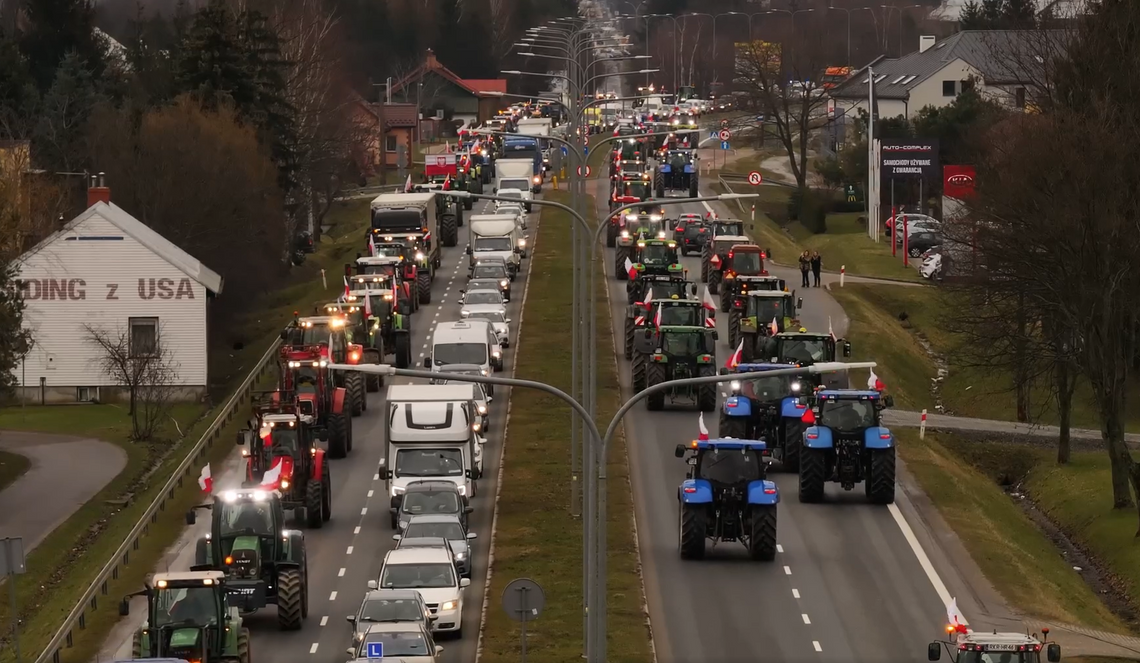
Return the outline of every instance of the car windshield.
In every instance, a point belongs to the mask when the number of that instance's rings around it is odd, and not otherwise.
[[[330,337],[330,330],[327,324],[323,323],[306,323],[305,326],[291,327],[289,337],[287,343],[293,345],[309,345],[328,344]]]
[[[471,319],[481,319],[493,323],[505,323],[505,318],[504,314],[500,312],[484,311],[470,313],[468,317]]]
[[[407,526],[403,538],[442,538],[450,541],[455,540],[466,540],[466,534],[459,522],[445,522],[419,523],[414,521]]]
[[[382,599],[366,599],[363,603],[358,615],[357,622],[423,622],[425,618],[422,605],[415,600],[406,598],[396,599]]]
[[[703,335],[698,333],[684,332],[664,332],[662,342],[662,349],[667,355],[682,356],[694,356],[703,352]]]
[[[467,292],[463,301],[467,305],[502,304],[503,302],[502,295],[497,291],[480,291],[476,292]]]
[[[155,627],[182,624],[205,625],[216,624],[220,610],[215,592],[211,588],[199,587],[155,589]]]
[[[269,429],[269,436],[266,446],[273,450],[278,450],[289,455],[293,455],[299,448],[299,431],[294,427],[287,427],[284,423]]]
[[[244,534],[250,534],[262,536],[273,536],[275,532],[271,507],[266,501],[240,501],[228,502],[224,501],[214,506],[215,510],[220,508],[220,533],[222,537]]]
[[[664,326],[701,326],[703,323],[701,319],[701,314],[702,308],[698,306],[684,305],[660,306],[661,317],[660,324]],[[692,334],[685,334],[685,336],[695,336]],[[654,312],[654,318],[656,318],[656,312]]]
[[[505,179],[500,181],[500,190],[507,189],[516,189],[520,191],[524,191],[529,188],[528,180],[519,178],[521,179]]]
[[[869,400],[856,400],[846,399],[840,400],[828,399],[823,402],[820,419],[821,425],[839,432],[852,432],[864,429],[875,425],[875,410],[874,403]]]
[[[676,251],[665,244],[650,244],[641,249],[640,261],[649,264],[669,264],[675,261],[676,255]]]
[[[427,641],[422,633],[416,632],[395,632],[393,633],[371,633],[365,636],[358,650],[359,658],[366,658],[369,643],[382,643],[382,649],[385,659],[403,656],[412,657],[429,657],[434,655],[434,651],[429,651]]]
[[[732,270],[739,274],[759,274],[763,269],[763,262],[759,252],[749,251],[745,252],[734,253],[732,261]]]
[[[428,448],[426,449],[401,449],[397,451],[395,467],[395,476],[400,477],[425,477],[448,476],[462,476],[464,468],[462,454],[458,449],[444,449]]]
[[[494,279],[473,279],[468,282],[468,291],[483,290],[490,290],[497,289],[499,286],[498,280]]]
[[[316,394],[319,382],[318,369],[310,366],[303,367],[297,367],[293,369],[293,380],[294,390],[299,394]]]
[[[447,343],[434,345],[432,358],[435,366],[440,366],[452,364],[465,364],[484,365],[487,360],[487,345],[483,343]]]
[[[476,237],[474,241],[473,252],[494,252],[511,251],[513,248],[510,237]]]
[[[459,494],[454,490],[442,490],[414,490],[406,493],[401,503],[401,512],[410,515],[457,515],[461,513]],[[446,471],[448,466],[452,468],[456,467],[455,463],[446,463],[440,462],[438,466],[440,470]]]
[[[381,574],[380,587],[387,589],[410,589],[455,587],[456,583],[453,564],[409,564],[385,565]]]
[[[648,193],[649,189],[648,184],[644,182],[628,182],[626,185],[627,196],[638,197],[636,198],[644,199],[649,197]]]
[[[394,245],[389,244],[385,245],[374,245],[373,256],[395,257],[399,258],[404,255],[405,247],[401,245]]]
[[[707,234],[707,228],[704,224],[682,221],[685,225],[685,237],[692,238],[702,234]]]
[[[761,479],[763,475],[763,461],[757,452],[737,449],[709,449],[700,454],[698,470],[698,476],[711,482],[725,484],[737,484]]]
[[[790,395],[791,391],[790,385],[792,380],[791,376],[777,376],[767,375],[763,372],[750,372],[741,374],[740,378],[742,395],[761,402],[770,402],[780,400]]]
[[[686,296],[686,284],[683,282],[665,282],[657,281],[651,283],[650,288],[653,300],[659,300],[671,299],[674,295],[682,299]]]
[[[984,652],[969,652],[961,651],[956,659],[957,663],[1039,663],[1040,660],[1037,652],[998,652],[994,651]]]
[[[758,324],[768,324],[773,318],[782,323],[783,318],[793,316],[790,297],[750,297],[748,316],[758,317]]]
[[[818,362],[828,360],[828,342],[823,339],[780,339],[779,355],[782,361],[799,363],[804,362]]]
[[[472,274],[472,278],[499,279],[506,278],[505,270],[502,266],[496,265],[481,265],[475,267]]]

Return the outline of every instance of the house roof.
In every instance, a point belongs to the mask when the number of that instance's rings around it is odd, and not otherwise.
[[[1025,65],[1021,62],[1037,50],[1028,32],[1012,30],[973,30],[959,32],[934,44],[924,52],[915,51],[900,58],[880,58],[859,70],[847,81],[833,90],[831,96],[837,98],[866,98],[868,80],[867,67],[871,67],[876,75],[875,93],[882,99],[907,99],[910,91],[954,61],[960,59],[978,71],[990,83],[1034,80],[1034,76],[1021,76],[1013,70]],[[1026,57],[1019,57],[1018,52],[1026,53]]]
[[[30,257],[61,238],[73,233],[76,227],[94,216],[98,216],[111,224],[146,247],[215,294],[221,293],[223,285],[223,278],[165,238],[115,204],[100,201],[93,205],[62,228],[39,243],[20,258],[20,262],[24,262]]]
[[[507,94],[507,81],[504,79],[464,79],[464,83],[470,88],[475,90],[480,93],[485,94],[490,93],[496,95]]]
[[[381,115],[383,119],[385,129],[414,127],[416,123],[416,108],[414,104],[400,103],[382,104],[381,111]]]
[[[499,96],[506,92],[506,81],[502,79],[478,79],[464,80],[438,61],[432,49],[427,49],[424,61],[410,73],[401,78],[392,85],[392,94],[397,93],[406,88],[410,82],[429,72],[434,73],[471,94],[478,97],[487,96]]]

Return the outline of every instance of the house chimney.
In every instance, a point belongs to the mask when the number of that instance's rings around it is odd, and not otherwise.
[[[426,52],[425,61],[425,68],[430,69],[434,69],[438,68],[438,61],[435,54],[433,49],[428,48]]]
[[[935,45],[937,38],[934,36],[928,35],[920,36],[919,54],[925,52]]]
[[[110,203],[110,189],[105,186],[105,173],[101,172],[96,175],[91,175],[88,192],[88,206],[89,208],[99,202]]]

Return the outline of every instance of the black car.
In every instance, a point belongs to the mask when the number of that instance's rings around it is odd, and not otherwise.
[[[424,480],[408,483],[399,499],[399,504],[389,509],[393,528],[403,531],[413,516],[420,515],[453,515],[459,518],[465,529],[468,527],[467,515],[473,511],[466,496],[462,494],[458,485],[450,481],[440,480]]]
[[[511,276],[504,264],[493,262],[476,264],[469,275],[472,280],[479,279],[493,279],[497,281],[499,289],[502,294],[504,301],[509,302],[511,298]]]
[[[702,221],[691,221],[685,222],[684,231],[680,243],[681,252],[683,256],[687,256],[691,253],[700,253],[708,242],[711,234],[709,226]]]
[[[939,246],[943,243],[943,239],[940,233],[927,232],[913,233],[907,241],[908,254],[913,258],[917,258],[923,255],[923,253],[932,248]]]

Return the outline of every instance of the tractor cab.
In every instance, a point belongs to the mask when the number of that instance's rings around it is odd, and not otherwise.
[[[237,440],[247,464],[246,487],[264,491],[274,491],[282,510],[292,510],[298,520],[307,520],[308,527],[319,528],[332,516],[327,505],[327,496],[331,490],[331,481],[325,462],[325,451],[317,446],[317,440],[327,440],[327,430],[319,426],[314,416],[301,414],[296,408],[285,408],[275,404],[275,391],[270,399],[254,406],[254,415],[247,428],[238,433]]]
[[[655,334],[647,329],[648,338],[655,341],[653,351],[646,355],[635,355],[635,372],[644,361],[644,386],[635,383],[635,389],[643,388],[673,380],[716,375],[715,354],[716,330],[703,326],[662,325]],[[714,410],[716,405],[716,384],[710,383],[706,385],[679,385],[649,395],[646,400],[647,409],[653,411],[663,409],[667,398],[670,402],[697,406],[702,412]]]
[[[729,385],[730,397],[743,397],[763,405],[778,405],[786,399],[798,400],[800,396],[810,390],[810,386],[805,385],[801,376],[779,375],[769,375],[770,371],[788,369],[791,365],[775,363],[748,363],[738,365],[726,372],[737,376]],[[796,416],[802,416],[805,405],[799,404],[800,413]]]
[[[756,323],[763,324],[768,324],[774,319],[780,330],[798,325],[797,309],[802,305],[802,298],[798,303],[790,292],[778,291],[753,290],[734,299],[732,303],[733,312],[740,311],[742,318],[756,319]]]
[[[951,625],[947,627],[948,633],[958,633],[954,641],[935,641],[928,644],[928,661],[939,661],[944,647],[948,653],[952,663],[1041,663],[1041,649],[1045,649],[1048,663],[1058,663],[1061,659],[1061,649],[1058,643],[1047,641],[1049,628],[1042,628],[1042,639],[1038,639],[1036,634],[1009,632],[979,633],[959,625]]]
[[[425,227],[421,232],[403,233],[392,234],[384,232],[380,229],[373,229],[371,240],[373,246],[384,244],[398,244],[404,247],[403,260],[413,262],[418,268],[427,268],[427,263],[433,248],[433,239],[430,232]],[[432,196],[436,202],[437,208],[441,206],[447,208],[447,196]],[[439,214],[448,213],[445,208],[445,212],[438,212]]]
[[[348,343],[345,331],[345,319],[340,316],[319,316],[295,317],[294,321],[281,332],[282,350],[295,348],[307,356],[311,354],[307,349],[315,346],[320,348],[320,358],[337,363],[348,363]]]
[[[620,141],[614,149],[615,155],[615,161],[619,163],[626,162],[636,162],[643,161],[645,155],[644,150],[645,146],[644,139],[628,138],[626,140]],[[619,165],[619,171],[621,170]]]
[[[631,306],[630,314],[627,318],[626,349],[626,357],[632,357],[633,353],[644,354],[652,354],[660,348],[664,349],[665,340],[660,338],[661,330],[674,327],[689,329],[703,328],[713,332],[715,339],[715,319],[709,316],[709,312],[699,301],[674,297],[654,299],[649,302],[639,302]],[[670,338],[668,344],[672,348],[677,349],[680,342],[697,342],[693,335],[685,335],[675,331],[674,338]]]
[[[675,299],[687,299],[696,295],[697,289],[693,282],[671,276],[645,275],[640,278],[630,282],[628,289],[631,304],[640,304],[646,300],[655,301]]]
[[[768,445],[766,452],[780,461],[785,471],[797,472],[805,425],[803,418],[807,408],[806,400],[802,397],[811,393],[813,385],[801,376],[774,373],[790,366],[785,364],[769,363],[741,363],[730,369],[722,369],[720,373],[734,377],[729,384],[729,392],[722,406],[719,419],[719,429],[722,436],[745,439],[764,439]]]
[[[141,629],[133,635],[132,659],[156,657],[192,661],[238,660],[239,638],[247,648],[249,634],[236,610],[226,607],[226,576],[219,571],[195,571],[171,573],[158,573],[148,578],[145,589],[123,598],[119,605],[120,616],[129,616],[131,596],[147,596],[147,618]]]
[[[768,272],[764,264],[765,254],[758,246],[750,244],[732,246],[722,264],[723,279],[727,280],[742,276],[767,276]]]
[[[681,173],[690,173],[694,172],[695,151],[690,148],[672,149],[667,149],[663,155],[661,172],[666,173],[676,172]]]
[[[632,259],[639,274],[670,275],[675,274],[680,275],[683,271],[678,254],[676,241],[662,239],[638,239]]]
[[[840,389],[824,389],[807,398],[812,401],[812,409],[816,425],[830,429],[837,435],[861,434],[868,429],[879,427],[881,410],[893,407],[893,397],[874,390]]]
[[[712,233],[714,239],[724,236],[741,237],[745,236],[743,221],[737,220],[728,220],[712,219]]]
[[[786,364],[805,366],[821,362],[835,362],[838,355],[837,349],[841,348],[842,357],[850,357],[852,344],[844,339],[837,339],[829,334],[790,331],[780,333],[771,338],[769,346],[771,361]]]
[[[640,173],[634,176],[624,177],[615,182],[610,206],[615,207],[625,204],[642,202],[652,197],[652,183],[648,173]]]

